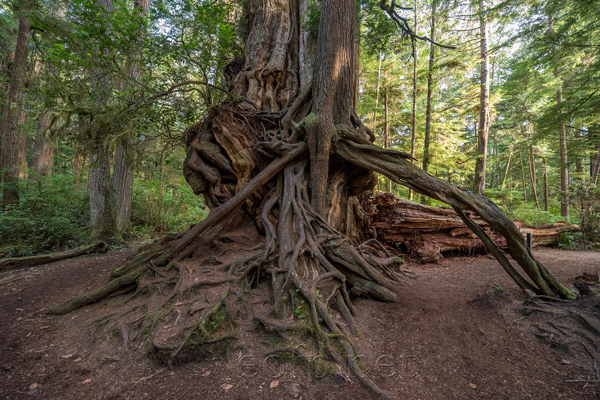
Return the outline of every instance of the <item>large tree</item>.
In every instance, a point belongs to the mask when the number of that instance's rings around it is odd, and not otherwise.
[[[310,0],[249,1],[243,18],[249,22],[244,63],[231,63],[227,70],[231,78],[232,100],[214,107],[202,122],[189,128],[183,136],[189,152],[184,164],[184,176],[197,194],[202,194],[212,211],[207,218],[183,234],[168,237],[147,246],[113,272],[110,281],[100,289],[52,308],[49,312],[60,315],[119,291],[135,290],[119,313],[110,315],[108,325],[123,332],[121,344],[126,346],[129,340],[149,339],[150,350],[169,363],[202,353],[209,346],[233,340],[256,340],[267,331],[277,331],[289,341],[285,345],[274,349],[302,359],[318,370],[329,362],[347,367],[361,382],[383,396],[390,396],[361,372],[351,340],[361,328],[354,323],[353,296],[367,296],[384,301],[396,301],[398,263],[371,237],[357,196],[374,186],[374,170],[422,194],[450,204],[486,245],[521,288],[552,297],[571,298],[572,294],[532,256],[516,226],[490,201],[431,176],[410,162],[410,155],[373,145],[374,136],[362,123],[353,109],[358,64],[356,46],[357,6],[354,0],[325,0],[319,10]],[[470,212],[478,214],[508,240],[509,251],[531,281],[526,281],[480,227],[472,221]],[[393,17],[397,15],[394,4],[380,4]],[[310,21],[318,17],[318,28]]]
[[[15,10],[19,16],[19,25],[13,63],[10,78],[7,100],[4,113],[4,120],[2,126],[2,135],[3,139],[1,163],[3,183],[2,197],[4,209],[18,204],[19,200],[18,188],[20,164],[20,153],[22,114],[24,109],[23,101],[23,90],[27,69],[27,61],[29,50],[29,42],[31,23],[28,14],[32,8],[32,1],[24,0],[15,4]]]

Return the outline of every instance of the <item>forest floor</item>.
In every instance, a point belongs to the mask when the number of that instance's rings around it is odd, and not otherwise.
[[[448,258],[437,264],[406,264],[417,275],[399,284],[399,304],[386,304],[356,298],[357,324],[362,334],[355,343],[365,370],[381,388],[395,392],[398,398],[415,399],[590,399],[600,396],[600,385],[582,381],[595,381],[598,373],[596,360],[581,358],[581,352],[553,348],[540,338],[535,322],[519,313],[525,298],[495,260],[487,256]],[[228,353],[229,362],[221,357],[176,366],[171,370],[147,356],[142,348],[122,352],[116,347],[99,356],[97,349],[93,350],[91,322],[107,313],[106,307],[90,306],[62,317],[48,317],[44,310],[66,299],[99,286],[106,281],[111,270],[134,251],[121,250],[99,256],[89,256],[0,275],[0,398],[87,399],[286,399],[367,399],[376,397],[352,378],[340,372],[323,379],[307,379],[302,367],[273,358],[259,359],[260,348],[235,349]],[[600,253],[547,249],[535,252],[536,257],[571,287],[574,278],[585,273],[597,275],[600,271]]]

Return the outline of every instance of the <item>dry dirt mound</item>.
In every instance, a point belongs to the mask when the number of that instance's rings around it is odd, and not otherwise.
[[[355,343],[365,370],[381,388],[395,392],[399,398],[442,399],[488,398],[493,399],[593,399],[600,394],[593,352],[586,358],[575,348],[556,347],[540,330],[539,320],[521,314],[524,297],[496,261],[487,257],[449,259],[435,265],[409,265],[418,277],[404,281],[399,289],[401,303],[388,304],[356,299],[358,328],[365,334]],[[105,282],[111,270],[132,252],[120,251],[99,257],[86,257],[0,275],[0,398],[89,399],[159,398],[182,399],[278,399],[282,398],[327,399],[373,398],[373,393],[362,387],[355,378],[336,372],[323,379],[310,378],[302,366],[287,362],[284,355],[264,353],[273,343],[266,342],[240,348],[231,347],[225,357],[208,355],[204,361],[175,366],[172,371],[147,357],[142,348],[122,352],[117,348],[98,350],[94,345],[93,321],[105,315],[108,300],[62,317],[47,317],[43,310],[75,295],[83,293]],[[534,254],[565,283],[585,274],[596,275],[600,272],[600,253],[543,250]]]

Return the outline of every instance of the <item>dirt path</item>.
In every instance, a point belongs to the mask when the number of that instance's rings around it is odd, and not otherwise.
[[[550,349],[536,338],[533,330],[516,311],[521,303],[521,294],[496,262],[488,257],[454,258],[435,265],[409,266],[419,276],[406,280],[400,287],[401,303],[385,304],[360,299],[356,301],[359,328],[364,333],[356,342],[362,365],[381,387],[396,393],[400,399],[593,399],[600,394],[600,387],[572,381],[593,373],[567,353]],[[48,317],[42,311],[51,305],[104,283],[113,267],[132,251],[119,251],[100,257],[85,257],[16,272],[0,274],[0,283],[11,276],[19,279],[0,285],[0,398],[87,399],[165,398],[170,399],[366,399],[374,397],[352,378],[336,373],[325,379],[308,379],[301,367],[279,362],[278,357],[259,357],[269,343],[257,344],[256,348],[231,349],[228,363],[219,357],[176,367],[172,371],[147,357],[142,347],[120,352],[117,347],[100,351],[94,347],[94,332],[89,326],[107,311],[89,307],[63,317]],[[600,271],[600,253],[543,250],[535,255],[562,280],[569,283],[584,272],[596,274]]]

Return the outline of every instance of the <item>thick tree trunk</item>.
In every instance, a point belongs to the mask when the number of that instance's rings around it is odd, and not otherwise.
[[[116,230],[119,235],[123,235],[129,228],[131,216],[133,193],[134,165],[134,151],[136,132],[136,128],[132,128],[117,144],[114,157],[114,167],[112,179],[112,203],[116,226]],[[142,42],[145,32],[142,24],[138,32],[138,36],[132,45],[136,49],[133,53],[129,68],[130,81],[126,86],[133,90],[140,82],[141,74]],[[150,4],[150,0],[136,0],[134,3],[134,15],[141,18],[145,19],[148,15]]]
[[[583,148],[584,148],[582,140],[582,133],[580,129],[575,129],[574,133],[576,149],[576,153],[577,155],[575,160],[576,178],[583,184],[585,184],[585,173],[584,158],[581,153]]]
[[[427,89],[426,122],[425,123],[424,149],[423,156],[423,170],[428,172],[431,161],[430,152],[431,131],[432,113],[433,91],[433,72],[435,61],[435,46],[432,42],[430,45],[430,52],[428,72]],[[435,31],[436,9],[436,4],[435,1],[432,5],[431,26],[430,37],[432,41],[435,41]]]
[[[501,185],[501,189],[504,189],[506,181],[509,171],[511,161],[512,157],[512,149],[509,149],[509,155],[505,166],[504,173]]]
[[[349,126],[352,113],[352,101],[354,93],[354,52],[356,29],[356,3],[351,0],[337,0],[323,2],[322,7],[315,63],[316,68],[313,79],[313,107],[314,119],[307,123],[307,141],[309,148],[311,164],[311,204],[318,214],[325,216],[326,196],[331,142],[336,125],[344,124]]]
[[[411,154],[412,159],[415,159],[417,127],[417,105],[418,83],[418,53],[417,40],[413,37],[412,40],[413,73],[412,108],[412,118],[411,141]],[[414,25],[413,29],[416,35],[418,35],[417,12],[417,3],[415,0],[414,7]],[[413,201],[413,193],[412,189],[409,189],[409,200]]]
[[[25,133],[26,123],[25,104],[24,102],[21,104],[22,108],[20,111],[19,126],[19,176],[19,180],[25,180],[29,177],[28,170],[27,151],[28,145],[27,136],[23,133]]]
[[[47,132],[50,122],[50,112],[46,110],[40,117],[37,124],[37,134],[33,152],[32,165],[35,173],[39,176],[51,176],[54,163],[54,151],[55,149],[54,140],[48,136]]]
[[[85,159],[84,155],[81,154],[81,150],[75,147],[74,151],[73,160],[72,160],[74,180],[76,184],[80,184],[81,182],[82,172],[82,168],[85,163]]]
[[[521,171],[523,196],[523,200],[526,205],[527,202],[527,195],[526,180],[526,176],[523,159],[522,150],[523,149],[519,148],[519,156],[521,167]]]
[[[134,140],[131,138],[126,138],[118,142],[114,157],[114,167],[112,179],[112,204],[117,234],[123,235],[129,228],[131,216],[133,193],[134,165]]]
[[[559,144],[561,188],[561,216],[566,217],[570,217],[569,206],[569,202],[567,197],[568,193],[569,180],[568,163],[566,128],[562,121],[559,130]],[[563,102],[562,87],[561,85],[557,91],[557,106],[561,107]]]
[[[599,172],[600,172],[600,145],[598,145],[597,153],[596,154],[593,165],[592,164],[590,182],[592,184],[597,184]]]
[[[386,86],[384,94],[384,111],[385,109],[384,118],[384,135],[385,141],[384,148],[391,148],[391,139],[389,131],[388,111],[388,91]],[[387,191],[392,194],[392,180],[388,178],[387,181]]]
[[[93,121],[94,125],[91,130],[92,136],[92,145],[90,157],[89,179],[90,219],[90,228],[91,236],[98,240],[103,240],[111,238],[115,236],[117,232],[114,212],[110,168],[111,161],[110,146],[106,141],[106,131],[107,127],[104,124]],[[102,71],[96,71],[102,78],[98,79],[96,88],[101,94],[98,98],[98,103],[101,107],[107,100],[106,91],[110,90],[111,83],[109,77],[103,76]],[[109,19],[112,12],[113,3],[112,0],[96,0],[105,10],[105,18]]]
[[[116,232],[116,226],[112,203],[112,191],[110,173],[110,161],[109,146],[104,144],[96,144],[90,157],[89,180],[90,216],[90,231],[93,238],[100,240],[111,238],[115,236]]]
[[[549,195],[548,174],[548,170],[546,158],[545,156],[543,159],[544,174],[543,172],[544,190],[544,210],[547,211],[549,210]]]
[[[19,21],[19,27],[14,60],[11,73],[10,83],[7,100],[5,119],[3,126],[3,152],[1,168],[5,171],[3,174],[3,209],[13,206],[19,203],[19,196],[17,186],[19,181],[21,132],[20,126],[21,118],[21,113],[23,109],[23,91],[24,81],[27,69],[27,58],[29,49],[30,21],[26,18],[22,17]],[[22,11],[25,11],[27,4],[21,4]]]
[[[378,73],[376,89],[375,98],[375,107],[373,113],[373,132],[377,132],[378,107],[379,99],[379,95],[381,82],[382,60],[382,51],[380,51],[379,54]]]
[[[533,142],[533,126],[530,122],[526,127],[527,135],[529,141],[528,164],[531,184],[535,205],[538,210],[540,209],[537,187],[537,181],[535,160],[535,156]]]
[[[484,4],[484,0],[479,0],[480,40],[480,56],[481,60],[480,73],[480,107],[477,155],[473,188],[473,192],[480,195],[484,195],[486,184],[487,155],[490,115],[490,102],[489,62],[487,21],[486,8]]]
[[[600,128],[600,124],[596,123],[591,126],[589,133],[590,140],[592,143],[592,149],[590,157],[590,184],[597,184],[597,180],[600,169],[600,134],[599,132]]]

